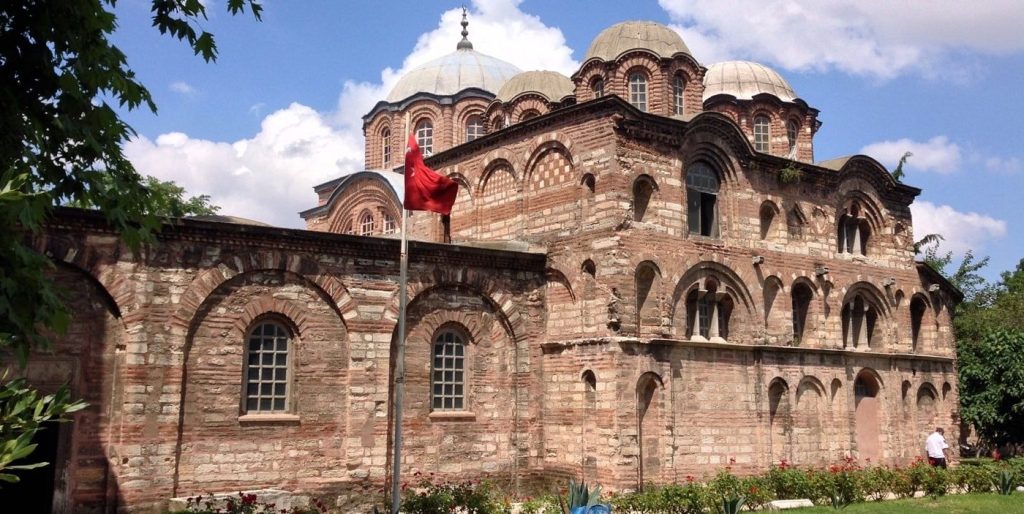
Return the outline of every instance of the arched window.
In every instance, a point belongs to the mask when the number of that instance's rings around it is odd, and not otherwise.
[[[652,195],[655,189],[655,186],[652,179],[647,176],[641,176],[634,182],[633,193],[633,219],[638,222],[642,221],[645,215]]]
[[[762,203],[759,214],[760,224],[760,238],[763,240],[767,240],[775,235],[773,226],[778,208],[770,201],[766,201]]]
[[[848,348],[869,347],[873,346],[878,313],[876,309],[859,294],[857,294],[843,306],[842,315],[842,320],[844,347]]]
[[[798,240],[803,238],[803,227],[806,223],[806,219],[798,205],[794,205],[787,214],[786,220],[788,233],[791,239]]]
[[[602,77],[598,77],[593,80],[591,87],[594,94],[595,98],[599,98],[604,96],[604,81]]]
[[[796,146],[799,127],[795,121],[791,120],[787,123],[786,130],[787,128],[787,138],[789,155],[792,157],[795,155]]]
[[[530,109],[525,111],[520,114],[520,122],[526,121],[539,116],[540,112],[534,109]]]
[[[840,217],[838,224],[837,237],[839,253],[847,253],[861,255],[867,255],[868,242],[870,235],[870,227],[866,219],[860,216],[859,206],[855,204],[849,208],[847,212]]]
[[[384,214],[383,231],[384,234],[392,234],[396,232],[396,221],[394,217],[387,213]]]
[[[803,283],[798,283],[793,286],[792,291],[793,335],[795,344],[799,344],[803,339],[807,322],[809,308],[813,294],[809,286]]]
[[[753,129],[754,137],[754,146],[756,151],[767,153],[770,149],[770,121],[768,117],[763,115],[757,115],[754,119]]]
[[[244,380],[245,388],[245,413],[286,412],[290,407],[289,394],[290,334],[287,328],[275,321],[266,320],[258,323],[248,332],[248,339]]]
[[[927,310],[927,306],[923,299],[918,296],[914,296],[910,303],[911,326],[912,344],[913,349],[916,350],[920,349],[921,332],[924,316]]]
[[[433,123],[428,119],[423,119],[416,124],[416,130],[415,130],[417,142],[424,156],[430,156],[433,152]]]
[[[715,172],[706,164],[698,162],[690,166],[686,173],[685,179],[687,190],[687,211],[689,230],[691,234],[713,237],[719,236],[717,201],[717,194],[719,190],[719,181]]]
[[[673,78],[672,88],[673,108],[673,115],[684,115],[684,101],[685,81],[682,75],[677,74]]]
[[[386,168],[391,166],[391,132],[389,128],[384,128],[381,133],[382,155],[382,167]]]
[[[444,329],[436,335],[433,345],[433,361],[431,382],[432,386],[432,410],[461,410],[465,408],[465,369],[466,347],[465,339],[461,332],[451,329]]]
[[[373,234],[374,228],[374,219],[372,215],[369,211],[365,211],[360,215],[359,222],[359,235],[364,236],[368,236]]]
[[[466,142],[469,142],[481,137],[485,134],[483,120],[479,115],[472,115],[467,119],[466,128]]]
[[[635,72],[629,75],[628,85],[629,85],[629,100],[632,105],[638,109],[645,112],[647,111],[647,80],[645,75],[640,72]]]
[[[732,299],[725,292],[719,292],[717,283],[712,280],[708,280],[705,285],[705,289],[694,289],[688,294],[686,303],[688,324],[687,335],[692,339],[699,338],[708,339],[717,338],[728,339],[729,324],[733,307]]]

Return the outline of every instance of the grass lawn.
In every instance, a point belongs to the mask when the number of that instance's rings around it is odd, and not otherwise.
[[[935,499],[925,498],[853,504],[841,512],[828,507],[819,507],[789,510],[795,514],[831,513],[856,514],[915,514],[932,513],[955,514],[1013,514],[1017,513],[1024,514],[1024,494],[1017,493],[1007,496],[991,494],[970,494],[945,496]]]

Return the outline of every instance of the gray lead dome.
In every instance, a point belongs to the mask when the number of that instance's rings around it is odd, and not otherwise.
[[[461,48],[452,53],[419,66],[405,74],[398,82],[388,95],[387,101],[392,103],[404,100],[418,93],[427,93],[439,96],[450,96],[469,88],[477,88],[495,94],[512,77],[522,72],[517,67],[504,61],[480,53],[470,48]]]

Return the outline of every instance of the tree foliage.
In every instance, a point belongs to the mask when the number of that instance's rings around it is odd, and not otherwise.
[[[907,161],[913,154],[907,150],[901,157],[898,162],[897,167],[893,170],[892,175],[896,182],[902,182],[903,177],[905,176],[904,167]]]
[[[150,213],[163,217],[178,217],[216,214],[220,207],[212,204],[208,195],[190,196],[186,198],[186,190],[172,181],[162,181],[152,176],[146,176],[143,183],[151,197]],[[69,203],[68,207],[89,208],[97,207],[81,200]],[[110,188],[109,181],[101,181],[105,187]]]
[[[33,469],[47,465],[47,462],[25,463],[21,462],[34,451],[37,445],[32,442],[33,436],[40,430],[44,429],[43,424],[48,421],[68,421],[67,415],[84,408],[86,403],[79,401],[72,402],[67,386],[58,389],[55,393],[43,396],[27,385],[24,379],[6,380],[6,373],[0,380],[0,440],[0,481],[11,483],[20,481],[18,476],[11,473],[12,471]]]
[[[1024,442],[1024,331],[998,328],[985,332],[980,338],[961,340],[958,345],[958,369],[962,419],[974,425],[986,440],[998,445]]]
[[[122,144],[135,133],[116,113],[111,102],[130,110],[142,107],[157,111],[151,96],[127,64],[126,55],[109,41],[117,23],[112,9],[116,0],[24,0],[0,2],[0,222],[5,229],[0,230],[0,351],[14,352],[23,365],[30,349],[48,344],[40,329],[60,333],[70,319],[46,273],[51,263],[27,245],[33,234],[38,233],[55,205],[80,204],[98,208],[134,250],[160,227],[159,215],[176,206],[164,200],[183,196],[163,183],[146,183],[122,152]],[[152,0],[153,26],[162,33],[185,42],[207,62],[216,58],[217,50],[213,36],[200,28],[207,9],[201,0]],[[0,448],[22,448],[38,428],[38,423],[12,425],[0,433]],[[33,408],[41,417],[38,422],[68,413],[73,405],[65,394],[50,399],[50,407]],[[234,15],[249,10],[258,21],[263,7],[255,0],[227,0],[227,10]],[[209,208],[208,201],[201,197],[196,205],[184,200],[184,209]]]

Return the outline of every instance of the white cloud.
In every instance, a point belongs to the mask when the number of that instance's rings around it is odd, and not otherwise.
[[[182,95],[187,96],[191,96],[197,93],[197,91],[194,87],[187,83],[182,81],[177,81],[170,84],[169,87],[171,90]]]
[[[144,137],[133,139],[125,147],[125,153],[141,173],[174,180],[192,195],[209,194],[213,202],[221,207],[221,213],[251,218],[276,225],[297,227],[303,225],[296,212],[315,206],[315,198],[310,187],[360,168],[362,159],[362,141],[351,134],[338,131],[328,125],[320,114],[308,107],[294,103],[287,108],[272,113],[263,120],[260,132],[253,137],[232,143],[195,139],[183,133],[163,134],[152,141]]]
[[[947,205],[936,205],[930,202],[918,200],[911,205],[914,227],[914,237],[919,239],[929,234],[940,234],[945,238],[940,247],[961,256],[966,250],[974,250],[976,254],[989,240],[1001,238],[1007,234],[1007,222],[974,212],[960,212]]]
[[[859,152],[873,157],[891,169],[895,168],[903,154],[908,151],[913,154],[906,162],[904,171],[913,170],[943,174],[952,173],[960,169],[962,158],[961,148],[956,143],[950,142],[946,136],[935,136],[927,141],[919,142],[906,138],[876,142],[863,147]]]
[[[1024,3],[1017,0],[976,0],[968,6],[958,0],[905,1],[877,0],[741,0],[725,2],[702,0],[658,0],[697,58],[706,64],[727,59],[744,58],[762,61],[792,70],[821,70],[836,69],[850,74],[889,79],[908,72],[918,72],[928,75],[958,76],[964,73],[962,67],[950,64],[950,59],[964,52],[1006,54],[1024,50],[1024,39],[1020,35],[1020,20],[1024,19]]]
[[[151,140],[145,137],[135,138],[125,146],[125,153],[141,173],[175,181],[192,195],[208,194],[223,214],[241,216],[283,226],[300,227],[304,224],[296,213],[317,205],[312,186],[363,168],[364,150],[361,118],[378,101],[383,99],[405,71],[455,50],[460,34],[461,8],[444,12],[436,28],[422,35],[399,69],[385,68],[378,83],[348,81],[343,86],[335,113],[321,113],[298,103],[265,116],[258,134],[232,143],[191,138],[185,133],[168,133]],[[477,51],[511,62],[523,70],[546,69],[570,73],[578,66],[560,30],[543,24],[538,17],[524,13],[518,8],[522,0],[475,0],[470,15],[469,36]],[[170,86],[181,94],[193,89],[183,81]],[[249,111],[258,115],[263,106],[257,103]]]
[[[1015,174],[1024,171],[1024,161],[1016,157],[1005,158],[1001,157],[990,157],[985,160],[985,166],[987,170],[998,173],[1007,174]]]

